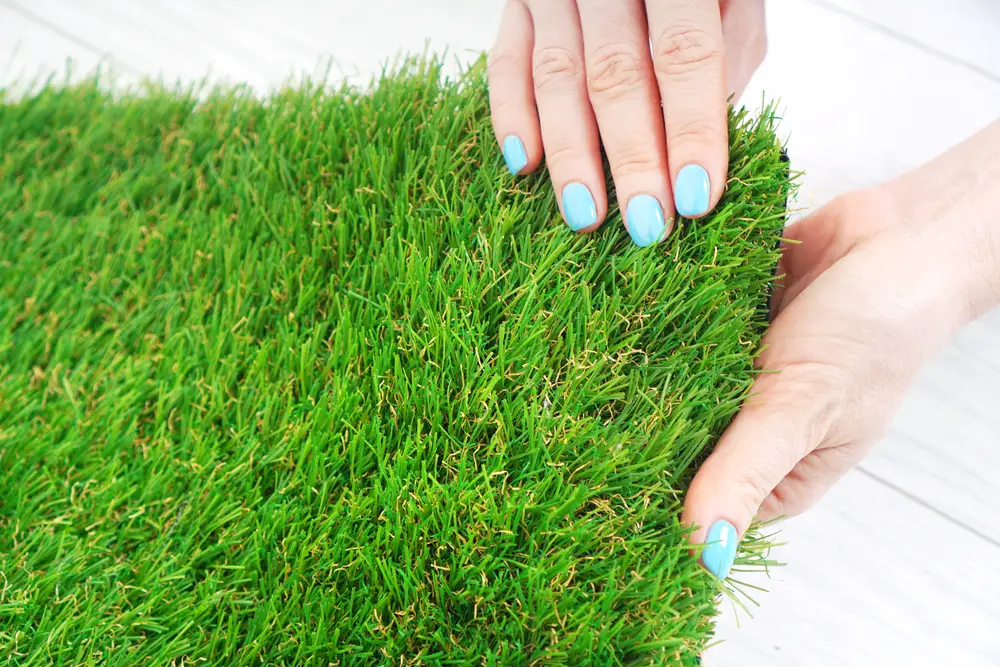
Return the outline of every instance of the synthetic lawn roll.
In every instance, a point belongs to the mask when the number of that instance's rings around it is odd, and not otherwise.
[[[4,95],[0,109],[0,665],[692,665],[711,638],[716,596],[725,589],[698,564],[679,519],[685,487],[751,387],[790,186],[772,113],[731,115],[729,188],[713,214],[696,222],[681,220],[667,241],[646,249],[632,245],[614,205],[600,231],[582,237],[565,228],[546,175],[511,178],[491,132],[482,63],[448,81],[437,63],[420,60],[386,73],[365,90],[302,84],[262,99],[242,90],[187,91],[154,87],[111,95],[93,82]],[[761,555],[767,541],[750,538],[734,571]]]

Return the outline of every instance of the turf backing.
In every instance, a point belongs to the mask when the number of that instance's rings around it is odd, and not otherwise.
[[[771,113],[732,116],[730,185],[716,212],[698,223],[683,222],[664,244],[644,249],[632,245],[615,208],[597,234],[579,237],[565,229],[545,174],[515,180],[507,174],[490,127],[481,63],[456,79],[442,79],[437,62],[413,61],[362,90],[301,85],[261,99],[237,88],[203,93],[151,87],[112,96],[96,85],[48,86],[0,106],[0,665],[542,665],[693,664],[710,637],[715,599],[721,588],[690,555],[678,517],[683,492],[694,468],[727,424],[750,387],[789,186]]]

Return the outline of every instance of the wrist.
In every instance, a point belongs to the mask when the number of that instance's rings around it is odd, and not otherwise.
[[[947,287],[948,298],[960,309],[961,325],[1000,304],[1000,120],[931,162],[884,185],[884,189],[894,202],[904,226],[916,238],[927,266]]]

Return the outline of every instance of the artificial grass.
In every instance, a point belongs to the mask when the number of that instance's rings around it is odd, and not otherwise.
[[[683,222],[665,243],[645,250],[631,245],[615,209],[598,233],[580,237],[565,229],[545,174],[515,180],[506,173],[490,127],[481,63],[457,79],[442,80],[437,62],[420,60],[386,74],[367,91],[302,85],[261,100],[240,89],[199,93],[154,87],[113,97],[94,84],[45,87],[17,100],[6,92],[0,115],[0,665],[536,665],[693,664],[710,638],[715,599],[721,588],[689,553],[679,515],[685,485],[750,388],[789,186],[771,113],[731,116],[730,187],[714,214],[697,223]]]

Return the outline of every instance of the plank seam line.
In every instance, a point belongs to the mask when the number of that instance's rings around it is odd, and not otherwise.
[[[32,12],[19,3],[12,0],[0,0],[0,6],[4,6],[20,14],[25,18],[50,31],[93,53],[99,57],[99,63],[106,61],[118,68],[122,68],[134,74],[141,75],[139,70],[117,59],[109,52],[105,51],[56,24]]]
[[[986,78],[995,83],[1000,84],[1000,75],[969,61],[963,59],[929,45],[917,39],[861,14],[840,6],[829,0],[802,0],[802,1],[849,18],[889,37],[942,59],[950,63],[967,69]]]
[[[922,498],[880,476],[858,464],[855,469],[864,475],[877,482],[902,495],[920,506],[970,534],[979,538],[1000,550],[1000,541],[969,524],[964,522],[931,504]]]

